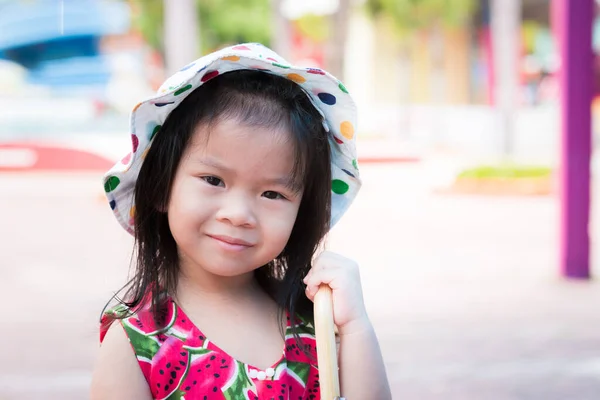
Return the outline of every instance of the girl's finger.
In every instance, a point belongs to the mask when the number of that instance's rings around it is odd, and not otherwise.
[[[320,289],[321,285],[311,285],[306,287],[306,296],[312,301],[314,301],[314,298],[317,293]]]
[[[318,289],[318,287],[315,288],[314,286],[307,286],[306,289],[306,295],[309,300],[314,301],[314,296],[315,296]]]
[[[330,285],[332,289],[336,286],[335,281],[340,275],[338,270],[334,269],[323,269],[321,270],[315,270],[310,273],[310,276],[307,276],[305,283],[308,287],[318,288],[321,284],[325,284]]]

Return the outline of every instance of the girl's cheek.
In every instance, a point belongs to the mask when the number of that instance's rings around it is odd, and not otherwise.
[[[279,207],[277,210],[269,210],[266,214],[272,226],[277,227],[278,230],[285,231],[291,231],[295,223],[298,208],[292,204],[289,203]]]
[[[267,201],[261,201],[261,207],[267,215],[269,214],[276,218],[282,219],[286,219],[294,216],[297,212],[298,207],[293,203],[289,201],[285,200],[271,200]]]
[[[185,214],[195,214],[204,209],[211,202],[211,198],[204,193],[202,189],[198,188],[191,188],[183,192],[178,196],[177,207]]]

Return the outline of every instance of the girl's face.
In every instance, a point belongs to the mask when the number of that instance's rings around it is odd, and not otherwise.
[[[292,173],[294,158],[294,150],[288,131],[249,126],[230,119],[225,119],[213,125],[209,133],[207,126],[201,125],[196,129],[178,167],[175,177],[167,210],[170,229],[178,247],[181,262],[180,269],[186,275],[196,276],[202,272],[221,277],[232,277],[248,273],[276,258],[283,250],[290,236],[298,211],[302,196],[301,188],[293,188]]]

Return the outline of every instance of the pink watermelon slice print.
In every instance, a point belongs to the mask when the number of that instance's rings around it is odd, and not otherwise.
[[[190,363],[190,355],[188,351],[183,348],[183,342],[177,338],[169,337],[162,345],[152,360],[152,368],[151,373],[154,377],[151,388],[154,399],[181,399],[184,393],[179,390],[181,384],[187,375]]]

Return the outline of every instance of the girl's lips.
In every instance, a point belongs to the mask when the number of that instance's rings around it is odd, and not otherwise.
[[[240,251],[249,248],[253,246],[253,244],[244,240],[224,235],[209,235],[208,236],[217,241],[220,246],[227,250]]]

